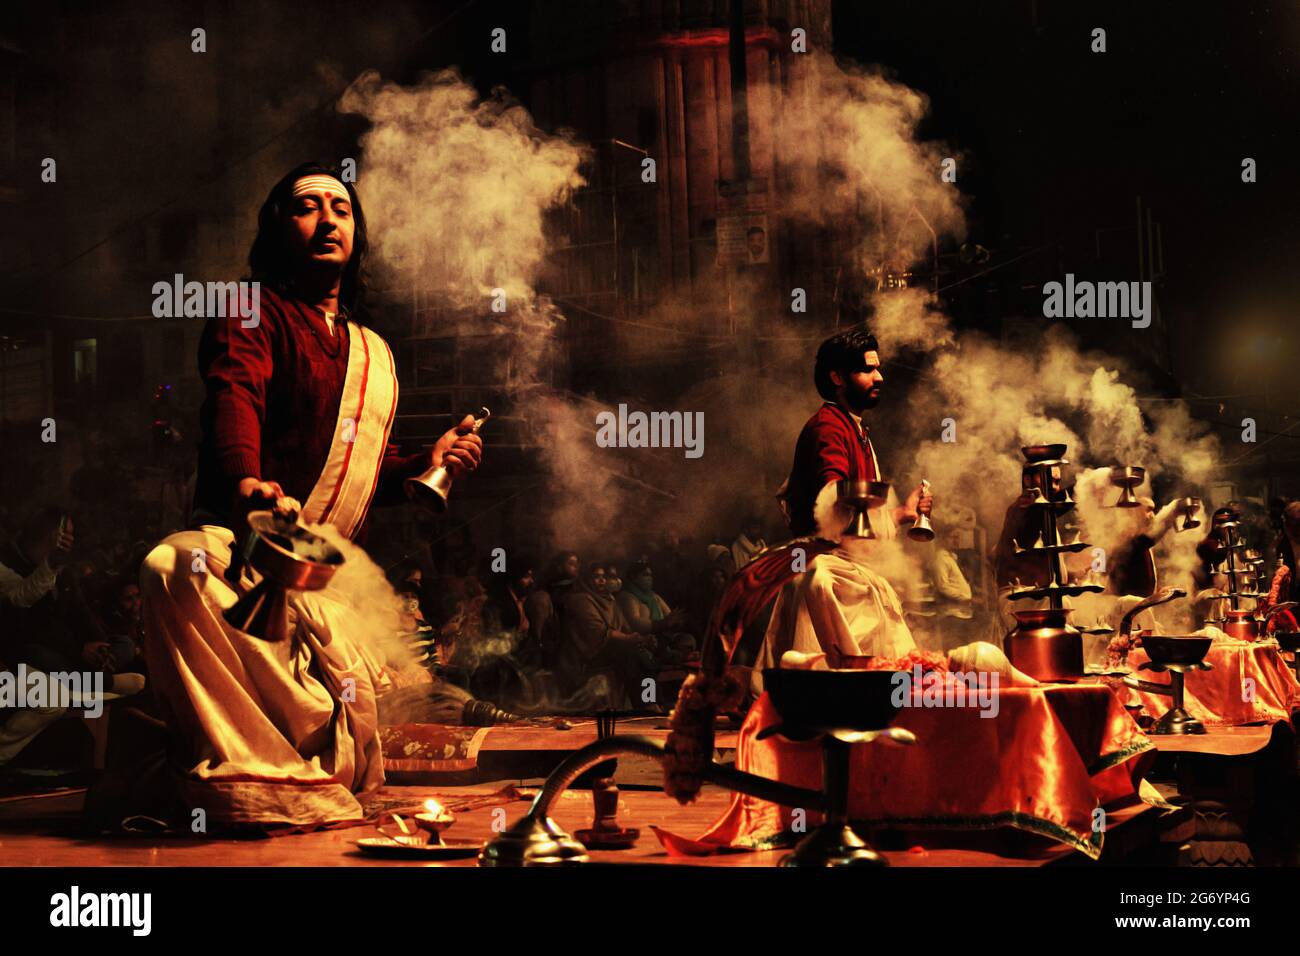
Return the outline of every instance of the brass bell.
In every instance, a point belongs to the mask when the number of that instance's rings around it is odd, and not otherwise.
[[[405,479],[404,487],[407,498],[434,513],[440,514],[446,511],[453,480],[448,470],[442,464],[427,470],[418,477]],[[490,409],[482,407],[479,417],[475,418],[470,434],[477,434],[483,425],[491,415]]]
[[[928,515],[919,513],[917,519],[908,530],[908,537],[912,540],[923,542],[934,541],[935,534]],[[921,486],[923,490],[928,490],[930,486],[928,480],[922,479]]]

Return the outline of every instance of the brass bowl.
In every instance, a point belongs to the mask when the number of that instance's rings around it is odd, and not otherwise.
[[[895,671],[841,670],[800,670],[769,667],[763,671],[764,686],[785,727],[817,732],[837,730],[868,731],[885,729],[896,718],[899,708],[893,703],[898,679]]]
[[[249,513],[248,522],[251,532],[246,541],[244,552],[248,564],[264,577],[289,590],[300,591],[318,590],[325,587],[345,560],[343,554],[323,538],[301,527],[279,519],[270,510]]]
[[[1063,459],[1068,446],[1064,443],[1045,443],[1022,446],[1021,450],[1022,454],[1028,462],[1036,464],[1051,461],[1064,463]]]
[[[1122,487],[1135,487],[1142,484],[1146,476],[1145,468],[1141,466],[1115,466],[1110,469],[1110,479],[1112,484]]]
[[[1022,629],[1049,627],[1058,628],[1066,628],[1069,624],[1069,618],[1074,608],[1044,608],[1040,609],[1017,610],[1012,612]]]
[[[1142,637],[1142,646],[1153,664],[1164,666],[1175,664],[1195,664],[1200,662],[1209,651],[1213,638],[1196,636],[1146,635]]]
[[[837,482],[836,491],[838,501],[855,507],[866,508],[876,508],[882,506],[887,500],[891,485],[887,482],[858,480],[842,480]]]

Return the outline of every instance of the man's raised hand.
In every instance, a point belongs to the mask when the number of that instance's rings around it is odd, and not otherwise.
[[[433,447],[431,454],[431,466],[436,467],[440,465],[446,467],[451,477],[455,478],[475,470],[481,461],[483,445],[481,437],[474,432],[475,420],[472,415],[466,415],[458,425],[444,434]]]

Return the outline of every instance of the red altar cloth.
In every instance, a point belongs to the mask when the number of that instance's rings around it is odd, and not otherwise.
[[[1155,750],[1109,688],[1099,685],[1056,686],[999,689],[998,716],[984,719],[975,708],[907,708],[893,724],[914,732],[918,743],[910,747],[878,742],[852,747],[850,818],[864,824],[970,829],[1010,826],[1055,839],[1095,859],[1100,855],[1105,828],[1093,829],[1094,808],[1135,796],[1142,775]],[[764,848],[794,842],[792,809],[737,793],[725,814],[697,841],[655,829],[662,843],[672,854],[702,854],[724,847]],[[821,789],[821,750],[818,741],[792,742],[778,736],[756,741],[759,730],[780,722],[765,693],[750,710],[739,733],[736,768],[803,787]],[[819,816],[807,813],[809,829]]]
[[[1300,684],[1275,643],[1269,642],[1252,643],[1228,638],[1217,638],[1204,659],[1214,667],[1212,671],[1194,671],[1186,674],[1184,706],[1192,716],[1208,725],[1228,726],[1255,723],[1273,723],[1289,719],[1293,704],[1300,695]],[[1129,652],[1128,662],[1139,679],[1154,683],[1168,684],[1170,674],[1138,669],[1139,665],[1150,660],[1140,647]],[[1157,718],[1170,708],[1169,696],[1138,691],[1147,714]]]

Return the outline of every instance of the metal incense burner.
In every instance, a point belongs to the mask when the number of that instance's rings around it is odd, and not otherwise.
[[[222,615],[232,627],[256,637],[273,642],[286,639],[289,635],[288,604],[290,592],[319,590],[325,587],[345,561],[344,555],[322,537],[271,511],[255,511],[248,515],[249,534],[226,572],[227,579],[237,585],[245,563],[262,576],[261,580]]]
[[[1257,609],[1258,601],[1265,596],[1259,576],[1263,563],[1263,557],[1248,547],[1239,534],[1240,515],[1228,508],[1217,510],[1212,518],[1211,535],[1216,545],[1213,552],[1216,573],[1225,576],[1229,608],[1224,611],[1224,620],[1220,622],[1222,630],[1230,636],[1245,641],[1257,641],[1267,630],[1268,622],[1275,614],[1298,606],[1296,602],[1280,602],[1262,613]],[[1246,601],[1251,601],[1252,607],[1243,606]]]
[[[593,821],[591,827],[576,831],[577,838],[584,846],[594,849],[624,849],[633,846],[640,837],[640,829],[621,826],[617,819],[619,792],[614,776],[617,769],[617,760],[609,760],[594,768],[599,775],[591,783],[593,807]],[[617,716],[615,711],[605,711],[596,716],[598,741],[615,737]]]
[[[1115,507],[1128,508],[1137,507],[1140,503],[1136,495],[1135,489],[1142,484],[1145,479],[1145,468],[1140,466],[1116,466],[1111,468],[1110,478],[1111,484],[1121,488],[1121,494],[1119,500],[1115,503]]]
[[[764,800],[823,814],[826,821],[802,839],[781,862],[782,866],[883,866],[888,862],[855,833],[849,823],[848,810],[851,746],[881,739],[904,745],[916,742],[910,731],[889,727],[900,709],[894,703],[895,676],[889,671],[765,669],[764,682],[781,723],[760,732],[760,738],[776,734],[795,740],[821,739],[823,754],[823,787],[819,792],[737,770],[711,761],[701,769],[704,781]],[[562,792],[585,771],[619,754],[637,754],[664,760],[664,745],[648,737],[629,735],[603,738],[569,755],[547,779],[526,815],[483,847],[478,859],[481,866],[526,866],[571,865],[588,862],[587,848],[560,828],[550,817],[550,809]]]
[[[1199,497],[1192,496],[1181,499],[1179,508],[1180,522],[1178,530],[1185,531],[1199,527],[1202,523],[1196,516],[1201,509],[1202,503]]]
[[[847,535],[871,539],[877,537],[870,524],[869,511],[883,506],[887,501],[891,486],[888,482],[857,480],[840,480],[836,486],[837,500],[851,509],[853,514],[844,532]]]
[[[1077,535],[1068,542],[1061,539],[1057,518],[1076,506],[1068,491],[1059,489],[1059,480],[1052,472],[1069,463],[1064,457],[1067,445],[1060,443],[1025,445],[1022,485],[1031,496],[1027,506],[1037,513],[1041,529],[1032,544],[1023,547],[1019,541],[1013,542],[1015,554],[1033,553],[1045,562],[1048,572],[1046,585],[1014,586],[1008,600],[1046,602],[1046,607],[1013,611],[1018,625],[1004,638],[1004,650],[1014,667],[1041,681],[1075,681],[1084,675],[1084,659],[1081,632],[1068,622],[1073,609],[1065,606],[1064,598],[1104,591],[1104,585],[1093,581],[1075,584],[1068,582],[1062,558],[1063,553],[1082,551],[1090,546]]]
[[[404,489],[408,498],[431,512],[440,514],[446,511],[453,480],[446,467],[439,465],[427,470],[418,477],[405,479]],[[479,416],[475,418],[470,433],[476,435],[491,416],[491,410],[482,406]]]
[[[1132,675],[1124,677],[1123,683],[1130,688],[1171,697],[1171,707],[1147,733],[1157,735],[1179,735],[1202,734],[1206,732],[1204,725],[1189,714],[1184,707],[1185,675],[1189,671],[1213,669],[1211,665],[1203,660],[1211,645],[1213,638],[1193,636],[1165,636],[1144,635],[1141,640],[1150,660],[1140,665],[1139,669],[1170,673],[1170,682],[1166,684],[1143,681]]]

